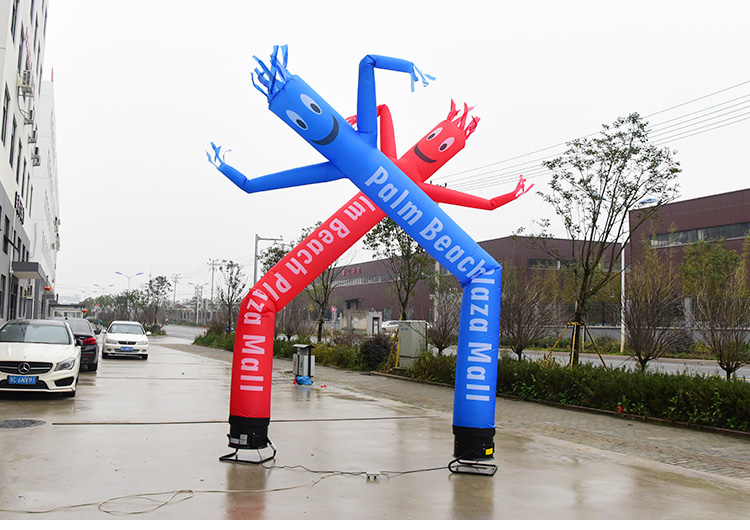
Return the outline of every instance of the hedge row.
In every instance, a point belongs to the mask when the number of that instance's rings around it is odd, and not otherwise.
[[[392,346],[392,340],[383,334],[370,338],[354,341],[343,340],[339,342],[316,344],[313,351],[316,364],[337,366],[346,369],[358,371],[381,369],[386,369]],[[291,358],[296,351],[291,342],[277,339],[274,343],[274,357]]]
[[[392,342],[390,338],[384,335],[353,341],[344,337],[340,342],[317,344],[313,351],[316,363],[324,365],[332,365],[352,370],[364,370],[387,369],[388,358],[391,352]],[[203,335],[196,337],[193,344],[231,351],[233,351],[235,333],[231,334],[209,331]],[[281,358],[291,358],[296,351],[293,342],[276,339],[274,343],[274,356]]]
[[[750,386],[747,382],[739,380],[728,381],[718,376],[671,374],[609,369],[588,364],[584,364],[571,368],[554,364],[544,365],[534,362],[521,362],[501,360],[498,370],[498,393],[511,395],[526,399],[536,399],[650,418],[656,418],[690,424],[750,432]]]
[[[540,400],[632,415],[647,418],[655,418],[695,425],[750,432],[750,384],[741,380],[728,381],[718,376],[655,373],[604,368],[600,366],[581,364],[572,368],[548,362],[518,361],[504,355],[498,363],[497,393],[523,399]],[[408,372],[414,379],[454,384],[456,357],[438,356],[427,353],[421,356]]]

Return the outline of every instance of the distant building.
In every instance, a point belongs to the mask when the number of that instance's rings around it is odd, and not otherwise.
[[[658,215],[632,232],[630,245],[626,250],[626,264],[639,259],[642,255],[644,241],[653,248],[669,250],[675,263],[683,263],[685,246],[698,241],[721,238],[725,240],[725,247],[741,253],[745,236],[750,234],[750,188],[711,196],[671,203],[660,207]],[[330,301],[343,315],[346,310],[373,311],[382,312],[382,320],[398,320],[398,308],[389,291],[388,272],[384,261],[372,261],[343,267]],[[551,258],[527,237],[504,237],[478,243],[501,264],[513,263],[518,267],[533,269],[562,270],[565,264]],[[419,282],[415,296],[407,314],[408,319],[431,320],[432,304],[428,287],[424,282]],[[591,322],[600,325],[612,324],[619,321],[619,302],[612,303],[618,311],[611,311],[604,301],[591,309]],[[556,239],[551,242],[562,257],[573,259],[570,240]],[[629,212],[630,226],[635,226],[638,214],[646,208]]]
[[[83,305],[77,304],[59,304],[53,301],[49,305],[50,312],[48,316],[56,317],[75,318],[84,318],[87,313]]]
[[[638,260],[642,254],[644,240],[652,248],[671,251],[673,260],[677,263],[682,263],[685,247],[695,242],[713,240],[721,238],[725,240],[725,247],[741,253],[745,236],[750,234],[750,189],[736,191],[672,203],[660,207],[656,218],[648,221],[632,233],[628,262]],[[638,210],[629,212],[631,227],[637,221]]]
[[[59,209],[56,152],[54,98],[52,82],[42,82],[48,4],[48,0],[0,0],[0,89],[2,104],[0,123],[0,229],[2,233],[0,255],[0,322],[17,317],[38,318],[50,315],[50,304],[55,294],[55,273],[59,243]]]
[[[335,283],[335,288],[330,299],[342,315],[347,310],[381,311],[383,320],[399,320],[399,310],[391,295],[387,269],[385,260],[377,260],[343,267]],[[529,237],[505,237],[481,242],[478,244],[501,264],[513,263],[517,267],[533,269],[561,270],[564,264],[552,259],[540,248],[533,245]],[[407,319],[422,320],[432,320],[433,303],[430,297],[428,285],[421,280],[416,286],[416,294],[407,312]],[[570,241],[563,239],[554,239],[549,242],[563,255],[572,259]]]

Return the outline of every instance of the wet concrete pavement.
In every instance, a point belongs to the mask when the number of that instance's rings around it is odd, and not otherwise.
[[[75,399],[0,395],[0,424],[9,420],[40,420],[42,425],[20,428],[0,428],[0,519],[102,519],[107,520],[186,519],[750,519],[750,439],[647,423],[499,398],[497,406],[496,475],[489,478],[449,473],[453,438],[451,431],[452,388],[319,367],[312,387],[293,386],[289,361],[277,360],[274,375],[270,437],[278,449],[277,457],[263,466],[220,463],[218,457],[231,451],[226,445],[231,353],[193,346],[178,337],[153,338],[149,359],[101,359],[98,373],[82,373]]]

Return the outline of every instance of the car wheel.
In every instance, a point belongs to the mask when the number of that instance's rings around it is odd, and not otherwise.
[[[75,397],[76,393],[76,390],[72,390],[72,391],[67,392],[63,394],[65,398],[66,397]]]
[[[108,359],[110,355],[107,353],[102,353],[102,357],[106,359],[107,357]]]
[[[96,372],[98,368],[98,363],[92,363],[94,364],[89,364],[87,368],[87,371],[92,372]]]
[[[140,359],[147,360],[148,358],[148,354],[143,355],[139,356],[142,358]]]

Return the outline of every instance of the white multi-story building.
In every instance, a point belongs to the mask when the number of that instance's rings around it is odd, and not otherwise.
[[[2,104],[0,121],[0,322],[16,317],[43,318],[49,314],[49,304],[54,296],[55,272],[59,242],[59,211],[55,131],[54,96],[51,82],[42,82],[48,4],[50,0],[0,0],[0,54],[0,97]]]

